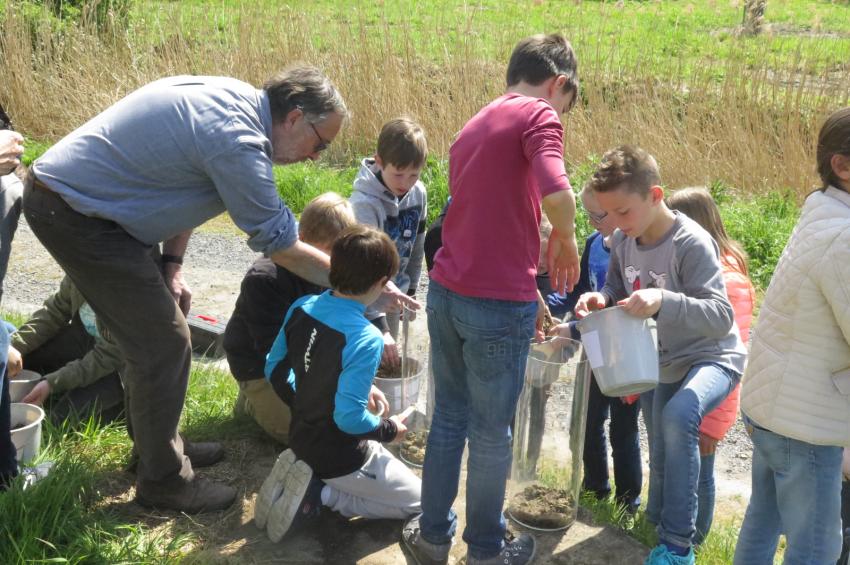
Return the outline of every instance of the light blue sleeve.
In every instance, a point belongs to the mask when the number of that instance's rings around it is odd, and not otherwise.
[[[370,325],[355,342],[347,344],[343,351],[343,368],[339,378],[335,400],[334,421],[343,432],[353,435],[364,434],[376,430],[382,419],[367,410],[368,397],[374,377],[379,365],[383,348],[383,341],[379,331]]]
[[[249,236],[248,244],[251,249],[269,255],[275,251],[290,247],[297,239],[297,225],[293,214],[278,194],[271,160],[266,153],[264,143],[268,142],[238,120],[238,115],[234,115],[226,131],[234,138],[233,143],[222,152],[206,157],[205,168],[234,223]]]

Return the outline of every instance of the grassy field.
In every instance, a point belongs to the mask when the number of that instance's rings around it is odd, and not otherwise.
[[[619,142],[639,143],[657,156],[670,187],[720,182],[754,194],[778,189],[804,193],[813,185],[813,137],[824,114],[846,103],[850,94],[850,9],[847,2],[770,1],[765,34],[755,38],[739,36],[740,2],[495,2],[402,1],[385,3],[328,1],[308,3],[257,1],[134,2],[126,26],[109,27],[96,34],[90,27],[55,21],[31,3],[6,0],[0,33],[0,72],[5,78],[2,100],[25,135],[50,143],[135,87],[165,75],[183,73],[232,75],[257,84],[279,67],[300,59],[321,66],[336,81],[354,114],[351,123],[326,157],[332,166],[347,167],[372,149],[377,132],[387,117],[409,112],[424,124],[435,157],[444,159],[454,135],[471,115],[503,89],[504,64],[517,38],[536,31],[562,30],[574,43],[581,63],[582,103],[566,120],[568,165],[575,167]]]

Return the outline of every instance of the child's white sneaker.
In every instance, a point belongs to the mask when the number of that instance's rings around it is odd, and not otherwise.
[[[284,483],[283,493],[274,503],[268,516],[267,523],[267,533],[270,540],[276,543],[280,541],[295,523],[305,523],[320,515],[321,507],[321,492],[325,484],[318,479],[314,479],[312,470],[305,461],[298,460],[291,466]]]
[[[296,456],[291,449],[287,449],[279,455],[277,460],[272,470],[264,482],[257,496],[255,507],[255,514],[254,521],[258,528],[265,529],[269,514],[273,505],[282,496],[286,478],[296,460]]]

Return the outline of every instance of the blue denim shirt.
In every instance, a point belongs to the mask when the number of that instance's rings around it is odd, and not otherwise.
[[[81,214],[115,221],[134,237],[146,244],[156,244],[194,227],[227,210],[236,224],[249,235],[248,245],[254,250],[268,253],[291,246],[298,238],[294,216],[277,194],[272,165],[272,117],[266,92],[233,78],[180,76],[152,82],[125,97],[52,146],[32,167],[39,179]]]

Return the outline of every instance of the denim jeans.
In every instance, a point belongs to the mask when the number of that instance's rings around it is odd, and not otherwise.
[[[0,491],[4,490],[9,481],[17,475],[16,449],[11,439],[11,429],[9,381],[6,371],[8,352],[10,342],[9,333],[5,323],[0,322]]]
[[[695,532],[698,481],[700,472],[699,430],[703,417],[719,405],[739,382],[740,375],[732,370],[713,363],[693,365],[684,378],[677,383],[661,383],[655,389],[652,400],[652,415],[648,422],[652,425],[650,449],[650,478],[649,499],[646,513],[649,520],[657,525],[660,540],[684,547],[692,545]]]
[[[754,448],[752,466],[752,493],[741,529],[734,557],[734,565],[747,565],[773,562],[780,534],[786,535],[784,565],[834,565],[840,554],[842,545],[841,516],[842,447],[820,446],[796,440],[753,426],[752,437]]]
[[[435,389],[435,405],[423,468],[421,533],[425,541],[438,545],[449,544],[455,531],[457,519],[452,507],[458,491],[462,454],[468,437],[469,447],[466,499],[466,526],[463,535],[472,557],[480,559],[491,558],[502,550],[506,524],[502,513],[507,478],[511,462],[511,443],[510,426],[522,388],[530,340],[533,335],[537,306],[535,302],[527,303],[466,297],[455,293],[431,280],[427,301],[428,322]]]
[[[0,176],[0,299],[2,299],[2,287],[11,253],[11,245],[17,228],[22,207],[23,182],[13,173],[5,176]]]
[[[605,427],[605,422],[610,412],[610,438],[613,459],[617,501],[631,508],[639,507],[642,482],[642,473],[638,427],[639,403],[626,404],[621,399],[609,397],[602,394],[595,378],[591,378],[583,459],[584,469],[583,489],[594,492],[600,498],[608,497],[611,490],[609,479],[608,460]]]
[[[715,453],[701,456],[698,487],[698,506],[697,515],[695,523],[696,533],[693,540],[694,545],[701,545],[710,531],[713,521],[715,502],[715,488],[714,473]]]

